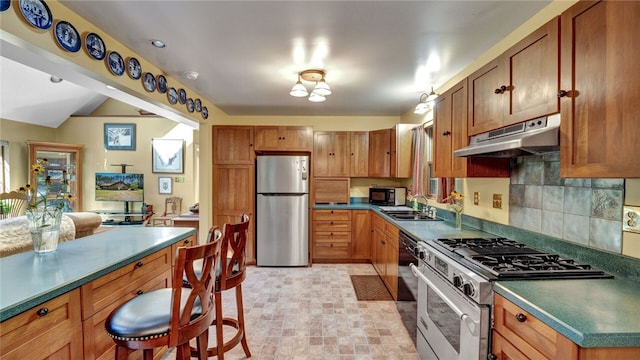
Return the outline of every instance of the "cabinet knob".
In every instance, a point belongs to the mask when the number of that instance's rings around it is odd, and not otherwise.
[[[495,95],[496,94],[500,94],[504,93],[507,89],[507,86],[503,85],[502,86],[494,90]]]
[[[527,318],[526,315],[522,314],[523,313],[519,313],[515,315],[516,320],[520,322],[525,322]]]
[[[185,239],[183,242],[184,245],[185,243],[185,245],[190,243],[190,240],[189,239]]]
[[[561,90],[557,93],[557,97],[560,98],[564,97],[568,95],[568,92],[565,90]]]
[[[487,359],[490,360],[496,360],[499,358],[496,355],[492,354],[488,354]]]
[[[446,131],[442,133],[443,136],[447,136],[452,134],[451,133],[450,131]]]
[[[139,290],[135,293],[138,295],[141,295],[145,292],[143,290]]]
[[[381,244],[384,245],[387,243],[383,240],[381,240]]]
[[[37,315],[41,317],[46,316],[48,314],[49,310],[48,308],[44,307],[37,310]]]
[[[138,267],[138,268],[143,266],[145,264],[141,261],[140,260],[137,264],[136,262],[136,267]]]

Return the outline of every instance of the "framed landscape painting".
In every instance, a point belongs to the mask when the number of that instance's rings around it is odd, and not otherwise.
[[[106,150],[136,150],[136,124],[116,124],[104,123],[104,145]]]
[[[184,139],[170,139],[154,138],[152,141],[152,173],[183,173],[184,171],[183,165],[184,159]]]

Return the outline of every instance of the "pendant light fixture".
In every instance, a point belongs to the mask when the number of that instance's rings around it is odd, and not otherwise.
[[[426,92],[421,94],[419,102],[416,106],[413,113],[421,115],[424,114],[430,110],[432,106],[431,106],[433,102],[438,96],[438,94],[434,91],[432,86],[431,92],[427,94]]]
[[[325,79],[325,71],[316,69],[303,70],[298,75],[298,80],[291,90],[289,95],[296,97],[304,97],[309,96],[308,100],[312,102],[322,102],[326,100],[326,96],[333,94]],[[309,82],[315,82],[316,85],[310,94],[309,93],[301,81],[302,80]]]

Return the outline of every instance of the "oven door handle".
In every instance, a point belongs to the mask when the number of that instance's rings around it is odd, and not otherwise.
[[[450,299],[446,297],[444,293],[434,285],[432,281],[419,271],[418,267],[413,264],[409,264],[410,269],[413,274],[428,285],[431,289],[443,299],[452,310],[456,313],[469,329],[472,335],[477,335],[478,322],[472,320],[467,314],[462,312]]]

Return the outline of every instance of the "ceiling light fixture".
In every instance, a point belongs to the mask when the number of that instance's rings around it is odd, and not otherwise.
[[[157,48],[165,48],[166,46],[166,45],[163,41],[155,39],[150,41],[151,45],[152,45]]]
[[[194,71],[186,71],[185,73],[184,71],[184,75],[187,79],[191,80],[195,80],[199,77],[199,73]]]
[[[53,75],[51,75],[50,78],[50,82],[55,83],[55,84],[59,83],[63,81],[63,79],[57,76]]]
[[[298,80],[291,90],[289,95],[296,97],[304,97],[309,96],[308,100],[312,102],[322,102],[326,100],[326,96],[333,94],[325,79],[325,70],[309,69],[298,73]],[[316,84],[310,95],[306,88],[300,80],[304,80],[310,82],[315,82]]]
[[[426,92],[421,94],[419,102],[416,106],[413,113],[421,115],[424,114],[430,110],[431,110],[431,106],[433,102],[438,96],[438,94],[434,92],[433,88],[432,86],[431,92],[427,94]]]

